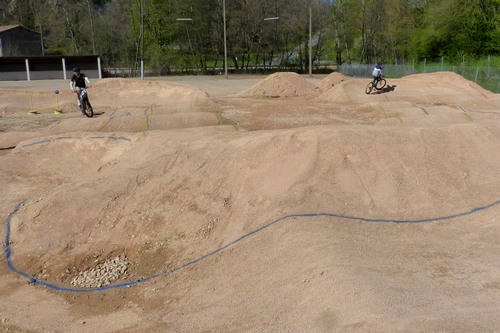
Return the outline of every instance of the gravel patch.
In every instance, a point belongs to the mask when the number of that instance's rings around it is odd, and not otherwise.
[[[108,259],[103,263],[98,265],[94,268],[86,271],[80,272],[78,276],[71,281],[71,285],[78,287],[87,288],[98,288],[109,285],[114,281],[119,279],[127,274],[128,263],[125,259],[118,257]]]

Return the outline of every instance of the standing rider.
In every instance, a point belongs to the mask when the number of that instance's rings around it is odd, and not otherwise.
[[[382,76],[382,64],[380,61],[374,68],[372,72],[373,80],[374,78],[373,82],[377,82],[377,81],[381,80]]]
[[[77,94],[77,102],[79,107],[81,108],[80,96],[80,92],[81,88],[85,88],[90,87],[92,86],[91,82],[85,74],[80,72],[80,68],[76,66],[73,70],[73,75],[71,79],[70,85],[72,92],[78,93]]]

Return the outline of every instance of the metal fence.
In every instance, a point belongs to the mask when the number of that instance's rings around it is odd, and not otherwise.
[[[430,64],[423,63],[418,65],[400,65],[384,64],[383,69],[384,77],[391,78],[400,78],[407,75],[422,73],[443,72],[454,72],[490,91],[496,93],[500,93],[500,68],[488,67],[459,66],[447,65],[442,63]],[[371,73],[374,67],[374,64],[344,64],[337,67],[337,71],[345,75],[357,77],[371,77]]]

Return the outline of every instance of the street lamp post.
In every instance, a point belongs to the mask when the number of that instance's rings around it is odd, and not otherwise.
[[[141,80],[144,80],[144,4],[145,0],[142,0],[141,3],[141,33],[140,31],[141,39]]]
[[[310,5],[309,10],[309,77],[312,77],[312,36],[312,10]]]
[[[273,31],[274,36],[273,53],[272,53],[274,57],[274,48],[275,48],[277,43],[276,42],[276,24],[274,27],[274,33]],[[275,17],[267,17],[262,20],[266,21],[275,21],[279,19],[279,17],[277,16]],[[273,59],[270,59],[270,67],[272,70]]]
[[[226,13],[225,0],[223,0],[223,24],[224,52],[224,67],[225,77],[227,80],[228,76],[227,55],[227,48],[226,29]]]

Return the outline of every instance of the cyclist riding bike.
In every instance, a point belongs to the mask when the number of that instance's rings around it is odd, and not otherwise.
[[[91,82],[90,81],[87,76],[83,73],[81,73],[80,68],[76,67],[73,70],[73,75],[71,79],[70,84],[71,90],[77,94],[77,102],[79,107],[81,108],[80,95],[80,90],[83,88],[87,88],[92,86]]]
[[[382,79],[383,72],[382,64],[380,61],[374,68],[372,72],[373,80],[373,81],[375,84]]]

